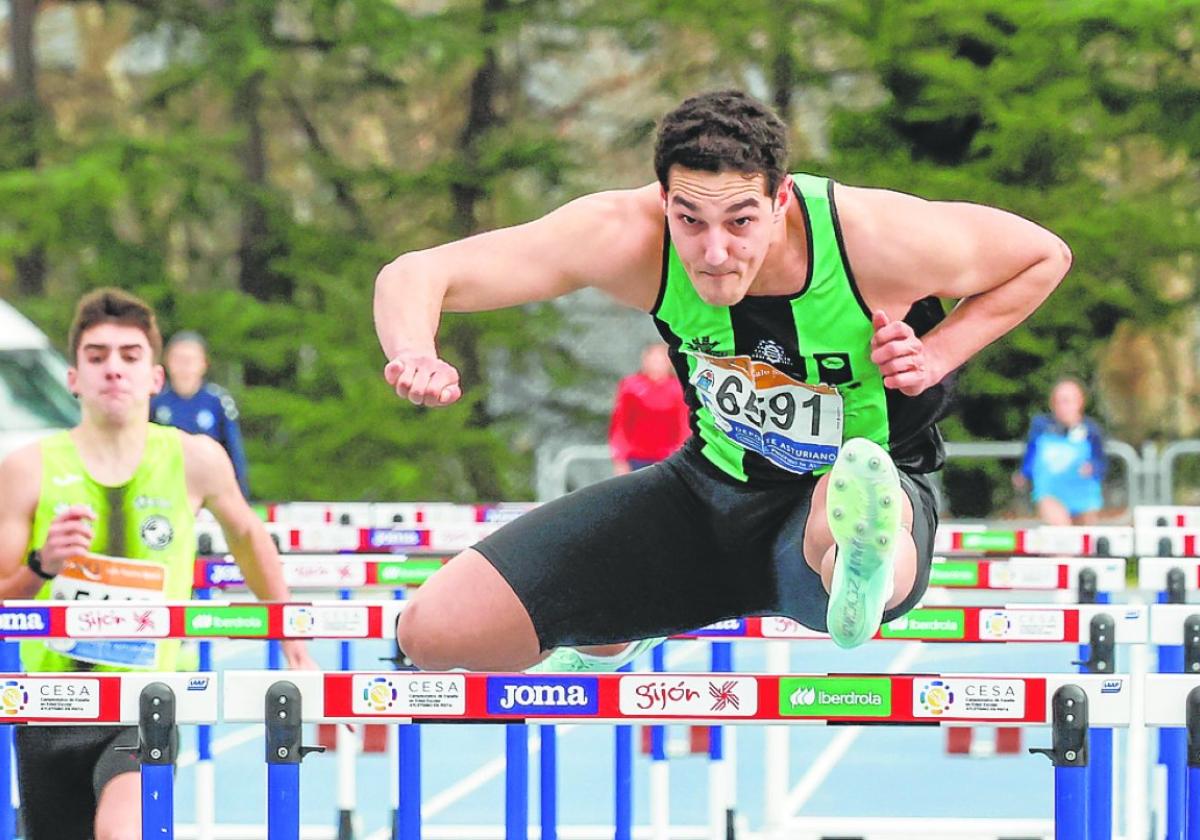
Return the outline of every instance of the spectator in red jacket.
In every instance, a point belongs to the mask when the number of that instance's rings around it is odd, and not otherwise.
[[[690,435],[688,411],[678,379],[674,374],[666,345],[654,341],[643,350],[640,371],[621,380],[618,387],[609,432],[609,442],[616,474],[623,474],[663,460],[676,451]]]

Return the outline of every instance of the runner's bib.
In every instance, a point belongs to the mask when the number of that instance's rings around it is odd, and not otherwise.
[[[718,428],[733,441],[789,472],[804,474],[832,465],[836,459],[843,437],[843,399],[834,387],[801,383],[767,363],[746,356],[716,357],[690,352],[694,365],[690,380],[701,403],[711,413]]]
[[[56,600],[75,602],[133,601],[166,601],[166,569],[162,563],[92,554],[70,560],[51,584],[51,597]],[[73,659],[94,664],[130,668],[154,668],[158,645],[155,641],[61,639],[48,641],[49,648]]]

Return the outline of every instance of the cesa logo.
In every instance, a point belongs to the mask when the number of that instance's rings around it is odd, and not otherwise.
[[[398,689],[388,677],[380,676],[372,679],[362,690],[362,698],[371,710],[381,713],[389,710],[396,705],[399,695]]]
[[[22,683],[16,680],[6,680],[0,687],[0,714],[7,716],[15,716],[21,714],[29,704],[29,692]]]
[[[288,608],[285,623],[293,635],[309,635],[313,633],[316,627],[316,619],[312,610],[306,607]]]
[[[364,637],[368,635],[369,625],[367,608],[360,606],[337,607],[333,606],[307,607],[287,607],[283,608],[283,618],[286,636],[312,637],[324,635],[338,637]]]
[[[925,684],[919,691],[918,699],[923,708],[933,716],[940,716],[946,713],[954,705],[955,697],[954,693],[946,682],[942,680],[934,680]]]
[[[433,695],[449,697],[459,697],[463,695],[464,684],[463,679],[456,677],[440,677],[436,678],[417,678],[409,679],[404,686],[410,695],[423,696],[429,696]]]
[[[42,682],[37,688],[39,695],[44,698],[65,699],[89,699],[94,695],[92,684],[85,682]]]
[[[597,678],[544,676],[540,677],[489,677],[487,681],[487,711],[492,714],[567,715],[594,715],[598,713],[598,682]]]
[[[980,625],[980,635],[989,638],[998,639],[1006,637],[1011,630],[1012,624],[1008,614],[1001,610],[995,610],[983,616]]]
[[[962,688],[965,697],[976,699],[998,699],[1011,700],[1016,699],[1018,692],[1015,682],[1010,681],[1004,682],[967,682]]]

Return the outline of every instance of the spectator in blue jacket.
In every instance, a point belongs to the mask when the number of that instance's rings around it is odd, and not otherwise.
[[[238,410],[232,396],[223,388],[204,379],[208,369],[207,344],[197,332],[183,331],[174,335],[168,343],[163,357],[169,381],[151,401],[151,419],[158,424],[174,426],[192,434],[205,434],[215,439],[225,448],[233,464],[237,479],[244,495],[249,498],[246,461],[238,419]]]
[[[1083,385],[1076,379],[1064,378],[1055,384],[1050,397],[1051,415],[1038,415],[1032,422],[1020,471],[1014,478],[1018,487],[1031,486],[1031,496],[1041,520],[1050,525],[1094,524],[1103,505],[1102,483],[1106,470],[1103,436],[1096,422],[1084,414],[1086,395]]]

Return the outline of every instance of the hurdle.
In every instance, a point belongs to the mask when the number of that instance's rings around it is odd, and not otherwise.
[[[109,674],[93,672],[68,674],[0,672],[0,725],[138,725],[139,745],[131,748],[141,758],[143,837],[167,840],[174,837],[174,789],[171,756],[175,724],[210,724],[219,721],[220,700],[216,674],[200,672],[136,673]],[[7,820],[0,828],[0,838],[13,838],[16,825]]]
[[[73,638],[80,634],[110,638],[165,638],[169,636],[243,638],[389,638],[404,602],[336,602],[233,604],[211,602],[154,604],[146,603],[78,603],[6,602],[0,609],[8,624],[32,625],[36,615],[42,636]],[[1078,643],[1091,616],[1104,613],[1105,605],[1070,607],[965,607],[931,612],[914,611],[904,622],[881,627],[878,639],[948,640],[943,623],[950,612],[955,631],[948,636],[963,641],[1053,641]],[[746,619],[735,628],[725,627],[710,631],[724,643],[735,633],[741,638],[801,640],[823,637],[787,619]],[[522,720],[512,720],[509,739],[513,770],[509,780],[510,791],[523,791],[527,785],[520,764],[528,758]],[[1115,641],[1136,641],[1139,631],[1144,639],[1146,618],[1142,611],[1127,609],[1120,612],[1114,626]],[[419,818],[419,811],[402,805],[414,797],[400,790],[397,822],[410,828]],[[541,674],[510,678],[511,685],[565,685],[560,677],[553,680]],[[711,771],[714,791],[729,790],[728,777],[720,764],[714,762]],[[522,792],[512,792],[512,814],[519,815]],[[631,819],[628,809],[619,813],[618,822],[628,830]],[[715,815],[714,821],[728,820],[728,804]],[[520,824],[510,821],[510,832],[521,834]],[[352,611],[357,619],[347,622],[347,611]],[[704,630],[688,635],[702,639]],[[425,674],[408,675],[424,681]],[[390,672],[398,680],[406,676]],[[558,719],[555,712],[546,722]]]
[[[948,522],[940,525],[935,535],[934,553],[946,555],[974,554],[1041,555],[1054,555],[1080,557],[1134,557],[1134,528],[1127,526],[1039,526],[1027,528],[998,528],[986,523],[975,524]]]
[[[442,550],[459,547],[434,534],[439,524],[431,521],[426,533],[393,537],[387,529],[387,520],[372,519],[360,511],[354,527],[343,527],[336,539],[328,534],[316,536],[313,527],[288,527],[285,541],[290,552],[320,547],[360,553],[318,556],[289,554],[283,558],[288,582],[300,588],[344,583],[348,579],[363,586],[396,584],[418,585],[446,559],[418,553],[430,550],[435,544]],[[1128,529],[1028,529],[1008,533],[1008,543],[988,542],[991,548],[1008,547],[1031,551],[1046,548],[1075,548],[1094,553],[1091,558],[1018,556],[967,561],[959,557],[936,559],[931,584],[958,588],[1063,590],[1085,568],[1097,573],[1098,587],[1106,591],[1124,589],[1125,560],[1101,556],[1113,541],[1128,540]],[[542,726],[543,824],[553,823],[547,817],[554,807],[553,788],[547,780],[553,776],[554,729]],[[206,572],[209,582],[236,586],[235,565],[219,565],[211,558]],[[285,522],[281,510],[275,513],[281,524],[300,525],[318,518],[325,523],[337,519],[337,512],[316,506],[318,516]],[[404,545],[405,555],[372,555],[362,552],[379,549],[380,545]],[[665,756],[657,745],[651,759],[663,763],[652,770],[652,777],[665,770]],[[720,729],[713,729],[717,741],[709,754],[716,760],[722,747]],[[782,802],[777,774],[769,774],[776,792],[771,801]],[[1097,733],[1096,759],[1104,757],[1103,733]],[[618,763],[622,768],[629,762],[618,745]],[[331,571],[336,565],[342,578],[333,581]],[[775,752],[778,739],[771,739],[767,752]],[[624,795],[616,803],[619,812],[626,808]],[[342,513],[340,522],[349,523],[352,517]],[[954,543],[954,526],[949,527],[949,540]],[[510,738],[519,737],[517,730],[509,730]],[[965,543],[960,535],[956,542],[960,549]],[[365,529],[374,522],[376,530]],[[770,763],[779,764],[777,755]]]
[[[333,562],[344,572],[361,567],[362,586],[418,585],[445,560],[435,554],[461,549],[463,543],[491,530],[494,523],[524,511],[515,507],[490,520],[484,512],[505,506],[441,506],[418,504],[399,506],[370,505],[332,506],[317,502],[305,513],[295,504],[276,506],[267,513],[277,527],[274,533],[284,552],[285,574],[293,586],[319,588],[336,585],[329,575]],[[1108,552],[1122,531],[1054,534],[1042,529],[1026,529],[1010,532],[1013,546],[1027,552],[1053,547],[1068,548],[1074,545],[1098,559]],[[984,576],[982,588],[997,589],[1051,588],[1048,571],[1035,571],[1035,565],[1017,560],[1043,560],[1019,555],[1005,560],[994,558],[979,561],[977,572]],[[225,589],[237,585],[229,576],[236,565],[209,560],[209,571]],[[1056,585],[1075,573],[1082,562],[1079,558],[1061,558],[1054,571]],[[355,552],[319,557],[306,553],[320,547],[339,552]],[[552,729],[544,729],[544,743],[552,743]],[[389,507],[399,508],[390,518],[380,510]],[[989,544],[994,551],[1003,544],[993,537]],[[326,525],[338,524],[338,533],[332,535]],[[358,588],[358,572],[352,572],[352,585]],[[958,549],[972,546],[959,537]],[[543,767],[551,752],[543,752]],[[459,529],[445,530],[452,523]],[[414,527],[396,528],[397,523]],[[947,563],[961,560],[947,557]]]
[[[708,725],[757,723],[788,724],[866,723],[900,725],[935,725],[956,722],[1055,726],[1055,743],[1047,751],[1055,766],[1056,797],[1055,808],[1056,837],[1068,840],[1085,838],[1086,726],[1125,726],[1129,718],[1128,692],[1102,677],[1069,675],[887,675],[858,677],[866,700],[829,713],[811,697],[843,690],[847,677],[834,675],[672,674],[669,686],[657,674],[538,675],[543,683],[590,694],[587,708],[563,704],[549,718],[528,716],[518,703],[508,712],[497,712],[487,699],[498,692],[517,696],[526,676],[509,674],[427,673],[419,675],[418,685],[405,684],[416,676],[384,672],[316,673],[290,673],[308,720],[327,722],[371,721],[394,723],[450,721],[505,724],[571,720],[578,723],[683,722]],[[280,680],[276,673],[244,671],[225,675],[222,707],[225,721],[257,722],[263,719],[263,698]],[[536,714],[545,715],[544,703]]]
[[[867,722],[897,725],[997,722],[1052,726],[1052,745],[1046,752],[1055,767],[1055,837],[1064,840],[1085,838],[1087,726],[1121,727],[1130,721],[1130,692],[1103,677],[1067,675],[861,675],[858,679],[875,681],[862,690],[867,699],[830,713],[807,701],[808,693],[841,691],[847,678],[839,675],[679,674],[681,691],[663,693],[654,674],[595,674],[595,711],[568,706],[553,716],[588,723],[667,721],[715,724],[817,724]],[[299,766],[308,750],[299,740],[301,722],[373,721],[395,723],[446,721],[489,723],[538,722],[517,708],[503,715],[488,711],[488,693],[515,683],[511,674],[424,674],[423,681],[437,687],[414,692],[395,672],[296,673],[283,680],[276,672],[233,672],[225,676],[218,703],[223,721],[267,722],[268,838],[298,838]],[[169,729],[170,717],[159,718],[156,736],[148,725],[155,713],[166,713],[165,696],[175,705],[175,723],[215,722],[219,717],[215,674],[32,675],[2,674],[4,723],[82,723],[141,724],[143,731],[141,750],[154,749]],[[1200,745],[1200,678],[1188,675],[1148,675],[1147,723],[1154,726],[1186,726],[1191,744]],[[170,773],[148,761],[142,772],[155,796],[147,797],[143,837],[172,838]],[[1188,838],[1200,835],[1200,746],[1189,760]],[[156,705],[148,686],[169,689]],[[578,677],[543,675],[565,683]]]
[[[1134,510],[1139,589],[1154,593],[1159,604],[1151,630],[1153,643],[1157,645],[1157,669],[1159,673],[1195,673],[1200,667],[1200,651],[1196,650],[1196,622],[1191,618],[1200,611],[1200,606],[1186,607],[1187,593],[1200,587],[1200,541],[1200,507],[1168,506],[1140,506]],[[1159,751],[1158,762],[1163,768],[1161,799],[1165,800],[1165,815],[1161,835],[1168,840],[1181,840],[1185,835],[1188,782],[1188,749],[1187,734],[1181,724],[1162,728],[1158,732]]]

